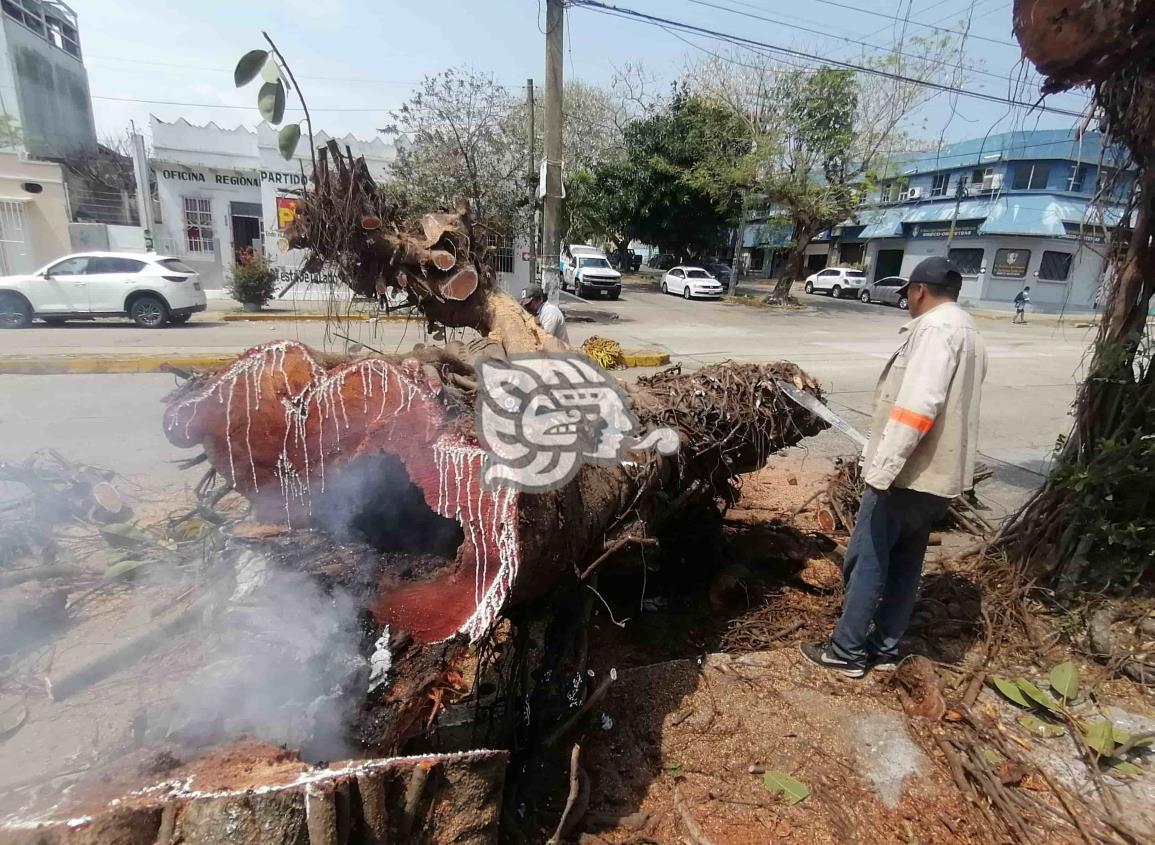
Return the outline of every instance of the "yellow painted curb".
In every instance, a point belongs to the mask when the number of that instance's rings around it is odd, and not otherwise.
[[[416,315],[383,314],[376,317],[363,313],[334,314],[289,312],[227,312],[219,318],[226,322],[262,322],[266,321],[275,322],[279,321],[300,322],[347,321],[351,322],[366,321],[376,319],[380,321],[401,322],[413,319],[423,319]]]
[[[623,352],[622,358],[624,366],[628,368],[639,367],[655,367],[668,365],[670,362],[670,357],[669,353],[661,352],[650,352],[636,351],[634,352]]]
[[[188,370],[211,370],[220,368],[236,360],[237,354],[208,353],[202,354],[88,355],[14,356],[0,357],[0,375],[108,374],[159,373],[165,365]],[[669,364],[670,354],[659,352],[627,352],[622,355],[625,367],[655,367]]]
[[[238,355],[214,353],[210,354],[141,355],[27,356],[0,357],[0,374],[46,375],[59,374],[96,374],[151,373],[163,372],[162,366],[167,365],[183,369],[216,369],[235,360]]]

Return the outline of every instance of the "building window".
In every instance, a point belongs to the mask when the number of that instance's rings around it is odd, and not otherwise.
[[[887,182],[880,185],[880,202],[886,203],[895,201],[896,196],[896,183],[892,182]]]
[[[502,273],[514,273],[514,242],[512,236],[502,235],[495,233],[490,233],[487,237],[486,243],[489,248],[490,262],[495,272]]]
[[[1024,163],[1016,164],[1013,186],[1014,190],[1042,190],[1046,188],[1051,168],[1049,163]]]
[[[981,272],[984,258],[984,250],[980,248],[962,248],[960,249],[950,249],[948,256],[948,260],[955,265],[962,275],[976,275]]]
[[[1084,190],[1089,169],[1087,165],[1081,164],[1073,164],[1071,168],[1071,173],[1068,182],[1067,190],[1071,192],[1082,193]]]
[[[1073,258],[1072,254],[1054,251],[1044,251],[1042,257],[1038,273],[1040,279],[1052,281],[1066,281],[1069,276]]]
[[[45,38],[45,29],[43,13],[38,0],[3,0],[2,4],[5,14],[21,23],[41,36]]]
[[[949,182],[949,174],[944,173],[933,176],[933,182],[930,194],[931,197],[940,197],[946,195]]]
[[[998,277],[1025,278],[1031,254],[1030,250],[1018,249],[997,249],[995,255],[991,274]]]
[[[184,218],[187,248],[190,253],[211,254],[215,252],[215,242],[213,234],[213,225],[210,200],[185,196],[183,200]]]

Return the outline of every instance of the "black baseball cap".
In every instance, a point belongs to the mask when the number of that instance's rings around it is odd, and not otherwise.
[[[905,294],[912,283],[920,283],[938,287],[951,291],[961,291],[962,279],[961,274],[954,264],[944,257],[935,256],[924,259],[911,271],[908,282],[897,291],[899,295]]]

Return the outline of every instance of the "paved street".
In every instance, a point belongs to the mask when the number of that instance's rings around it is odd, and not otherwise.
[[[725,302],[687,301],[647,288],[631,286],[619,301],[587,302],[576,309],[601,316],[597,322],[570,322],[570,335],[576,344],[593,334],[612,337],[628,348],[659,348],[670,352],[674,362],[693,367],[730,358],[756,361],[793,360],[817,378],[827,391],[831,405],[865,429],[876,375],[894,347],[906,313],[880,306],[803,295],[804,312],[786,313]],[[117,466],[126,474],[154,486],[192,483],[191,473],[178,473],[169,462],[182,456],[165,442],[159,426],[160,400],[174,382],[164,375],[98,375],[14,376],[0,376],[0,459],[18,458],[46,445],[96,463]],[[999,496],[1008,508],[1036,481],[1056,437],[1068,430],[1067,414],[1092,330],[1038,325],[1012,326],[1006,321],[979,319],[992,360],[984,394],[981,448],[985,460],[1000,467],[1000,479],[1010,486]],[[344,349],[348,338],[387,352],[404,350],[425,339],[421,323],[349,323],[334,329],[317,322],[228,323],[200,315],[185,327],[155,331],[142,330],[114,321],[0,332],[0,355],[202,351],[234,352],[257,343],[288,336],[325,349]],[[828,432],[807,444],[813,454],[836,454],[848,451],[846,442]]]

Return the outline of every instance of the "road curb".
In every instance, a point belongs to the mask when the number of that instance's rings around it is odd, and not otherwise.
[[[236,360],[238,353],[184,354],[163,355],[159,354],[135,355],[84,355],[20,356],[0,357],[0,375],[30,375],[159,373],[170,367],[187,370],[211,370],[218,369]],[[670,353],[640,351],[622,353],[625,368],[654,367],[669,365]]]
[[[623,366],[627,368],[650,367],[664,366],[670,364],[670,354],[663,352],[624,352],[622,353]]]

